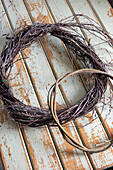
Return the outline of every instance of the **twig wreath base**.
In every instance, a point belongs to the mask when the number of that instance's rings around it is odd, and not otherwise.
[[[97,103],[101,100],[102,96],[106,92],[108,78],[113,79],[113,77],[105,71],[105,65],[98,56],[88,43],[84,39],[80,34],[77,34],[76,28],[87,30],[94,33],[97,33],[106,38],[106,37],[110,39],[110,37],[108,33],[92,23],[90,19],[90,23],[79,23],[75,22],[74,17],[64,22],[60,22],[55,24],[40,23],[36,23],[32,25],[25,25],[19,28],[13,33],[11,37],[7,37],[7,41],[0,56],[0,94],[4,103],[4,104],[8,111],[11,115],[13,120],[22,126],[41,127],[39,126],[47,125],[51,126],[58,125],[63,136],[66,141],[72,145],[84,151],[92,153],[95,152],[99,152],[104,150],[108,148],[112,145],[112,141],[108,141],[105,146],[100,147],[97,149],[89,149],[83,146],[73,139],[67,133],[63,128],[62,125],[69,121],[86,114],[94,109]],[[75,72],[66,75],[66,76],[59,78],[56,82],[50,89],[48,96],[48,101],[49,109],[38,108],[33,106],[27,105],[19,100],[12,94],[10,86],[8,82],[9,77],[13,66],[16,55],[23,50],[28,47],[35,41],[40,38],[46,35],[48,33],[60,39],[65,45],[74,55],[78,56],[79,59],[88,69],[79,70]],[[84,72],[91,73],[94,78],[94,82],[92,87],[80,101],[74,105],[69,108],[65,108],[61,110],[56,111],[56,90],[60,82],[65,78],[73,74],[86,73]],[[80,17],[84,15],[78,14],[77,17]],[[87,18],[86,16],[83,17]]]

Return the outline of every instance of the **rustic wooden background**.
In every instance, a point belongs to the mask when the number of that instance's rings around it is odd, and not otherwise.
[[[45,126],[41,128],[30,128],[28,127],[20,128],[15,123],[11,121],[9,116],[3,106],[2,101],[0,101],[0,153],[1,157],[0,164],[2,170],[2,163],[5,169],[14,170],[12,169],[19,170],[17,169],[26,170],[30,169],[51,170],[60,170],[58,169],[74,170],[78,169],[80,170],[87,169],[85,170],[94,169],[102,169],[113,166],[113,147],[101,153],[95,154],[88,154],[80,151],[66,143],[60,133],[58,127],[49,127]],[[17,56],[21,58],[26,56],[30,57],[26,60],[21,60],[14,65],[12,72],[12,78],[19,72],[19,75],[10,82],[16,97],[29,104],[40,107],[47,107],[47,96],[48,90],[58,77],[74,70],[79,67],[76,62],[73,64],[67,51],[61,41],[51,36],[47,35],[32,45]],[[113,33],[113,10],[107,0],[13,0],[12,5],[10,0],[1,0],[0,5],[0,15],[6,13],[0,24],[0,35],[10,33],[17,27],[23,24],[23,19],[29,24],[31,24],[37,20],[37,16],[39,22],[45,22],[52,23],[57,22],[61,19],[72,15],[76,13],[82,13],[87,15],[98,22],[101,27]],[[83,117],[78,119],[74,122],[72,121],[65,126],[65,128],[75,139],[89,147],[94,147],[96,143],[100,143],[108,139],[113,139],[113,111],[111,112],[106,121],[103,122],[109,110],[105,109],[101,117],[95,110],[95,115],[99,117],[89,125],[79,128],[81,124],[82,126],[90,121],[88,117]],[[58,107],[68,106],[76,102],[86,93],[87,83],[84,76],[81,82],[80,76],[74,76],[63,82],[58,94],[57,101],[60,105]],[[2,49],[5,39],[4,37],[0,37],[0,50]],[[103,57],[108,57],[103,53]],[[41,15],[39,17],[40,11]]]

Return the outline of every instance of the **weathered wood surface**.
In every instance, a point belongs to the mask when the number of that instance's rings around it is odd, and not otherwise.
[[[27,127],[23,128],[19,128],[15,123],[11,121],[9,116],[3,106],[2,102],[1,100],[0,121],[0,152],[3,164],[5,169],[25,169],[23,170],[32,169],[64,169],[68,170],[73,169],[102,169],[108,167],[113,166],[113,147],[104,152],[90,155],[82,152],[74,148],[65,142],[60,133],[57,127],[51,128],[45,126],[41,128],[31,128]],[[11,77],[13,77],[19,72],[18,76],[10,82],[15,96],[24,102],[39,107],[47,107],[47,96],[48,90],[58,77],[72,71],[77,69],[78,65],[72,64],[70,57],[67,51],[60,40],[48,35],[32,45],[17,56],[21,58],[27,55],[29,58],[24,61],[23,59],[18,62],[16,62],[13,68]],[[106,0],[101,1],[89,0],[44,0],[46,1],[38,0],[14,0],[10,6],[10,0],[1,0],[0,7],[0,12],[6,12],[0,28],[1,34],[11,33],[14,29],[14,28],[20,26],[23,22],[23,18],[29,25],[37,20],[50,23],[58,22],[61,19],[73,15],[71,14],[81,13],[85,14],[97,21],[105,29],[112,33],[113,23],[112,24],[113,16],[112,18],[111,8]],[[79,118],[74,122],[72,121],[65,126],[65,128],[75,139],[89,147],[95,146],[96,143],[100,143],[111,137],[112,139],[113,129],[113,124],[112,111],[106,121],[103,122],[108,111],[109,110],[105,109],[102,116],[99,116],[100,109],[95,115],[100,117],[91,123],[93,124],[78,128],[78,126],[89,123],[89,119],[87,117]],[[87,86],[85,77],[83,77],[84,85],[79,76],[74,76],[63,82],[59,91],[57,98],[58,108],[68,106],[75,103],[78,99],[82,98],[86,91]],[[5,40],[3,37],[0,43],[0,49],[2,49]],[[105,58],[107,57],[103,52],[102,54]]]

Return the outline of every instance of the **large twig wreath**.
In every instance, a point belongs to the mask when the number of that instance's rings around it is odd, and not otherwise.
[[[5,106],[15,122],[16,122],[23,126],[39,127],[45,125],[58,125],[61,132],[64,138],[72,145],[84,151],[90,152],[97,152],[102,151],[108,148],[112,145],[112,141],[106,142],[106,145],[95,149],[88,149],[84,146],[80,144],[69,136],[65,130],[63,129],[62,124],[81,116],[86,114],[94,109],[97,103],[101,100],[102,96],[105,92],[107,87],[108,78],[113,79],[113,76],[109,75],[105,70],[105,63],[101,60],[89,43],[85,41],[83,37],[79,34],[77,34],[76,28],[87,30],[91,32],[97,33],[105,38],[107,38],[111,41],[112,40],[107,32],[98,26],[93,24],[90,19],[90,23],[79,23],[75,22],[73,16],[72,18],[55,24],[40,23],[36,23],[32,25],[25,25],[19,28],[13,33],[11,37],[7,37],[7,41],[4,47],[0,56],[0,94]],[[77,56],[87,69],[81,69],[71,73],[69,73],[62,77],[58,79],[54,85],[50,89],[48,96],[48,102],[49,108],[47,109],[39,108],[25,104],[18,99],[12,94],[10,86],[8,82],[9,77],[14,63],[14,60],[17,54],[29,46],[35,41],[40,38],[49,33],[53,36],[59,38],[72,53]],[[91,73],[94,79],[94,82],[91,88],[83,98],[83,99],[71,107],[56,111],[56,90],[59,84],[66,78],[74,74],[80,74],[82,73]],[[78,17],[83,16],[79,14]]]

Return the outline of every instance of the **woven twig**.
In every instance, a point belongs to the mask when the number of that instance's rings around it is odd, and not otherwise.
[[[61,125],[72,120],[88,113],[94,109],[99,101],[101,101],[102,96],[106,91],[108,79],[113,77],[107,73],[105,68],[106,64],[99,57],[95,52],[93,47],[78,33],[77,29],[83,29],[87,31],[105,41],[105,39],[109,40],[109,44],[112,44],[112,39],[108,33],[102,29],[88,17],[80,14],[78,14],[77,17],[84,17],[88,19],[89,23],[78,23],[74,21],[74,17],[68,18],[67,19],[55,24],[39,23],[35,23],[32,25],[25,25],[19,28],[14,31],[11,37],[7,37],[6,44],[3,49],[0,56],[0,94],[5,106],[12,117],[13,120],[22,126],[39,127],[45,125],[54,126],[58,125],[62,133],[64,138],[71,144],[76,147],[84,151],[93,152],[98,152],[106,149],[112,145],[112,141],[109,141],[106,146],[95,150],[91,149],[88,149],[77,142],[70,137]],[[12,94],[8,81],[14,62],[16,55],[21,51],[30,46],[33,42],[42,37],[49,33],[53,36],[59,38],[72,53],[74,55],[79,59],[84,66],[89,69],[79,70],[75,72],[70,73],[58,79],[54,85],[50,89],[49,94],[52,94],[48,98],[48,102],[49,108],[47,109],[39,108],[25,104],[18,99]],[[56,111],[56,90],[59,83],[69,76],[75,74],[84,73],[89,72],[94,77],[94,82],[91,88],[82,99],[69,108],[66,108]]]

